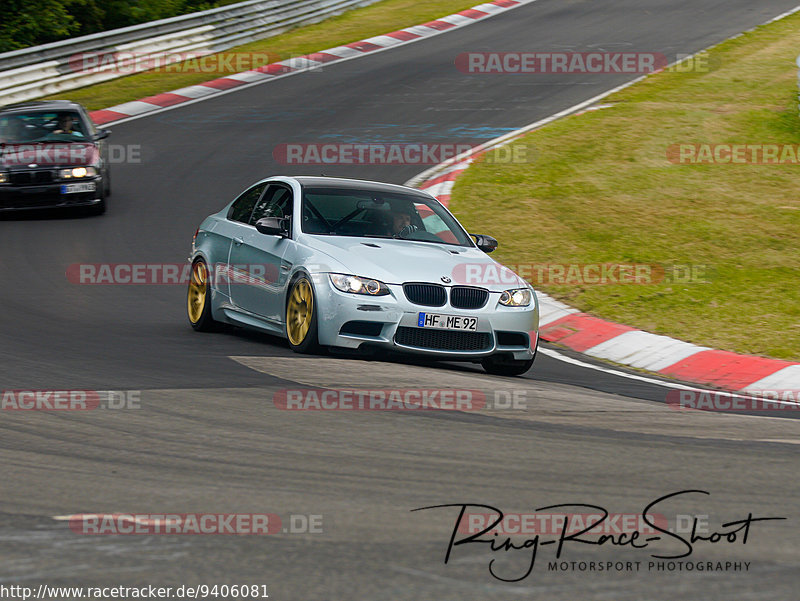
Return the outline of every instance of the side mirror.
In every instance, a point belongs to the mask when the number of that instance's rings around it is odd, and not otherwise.
[[[497,249],[498,245],[498,241],[494,238],[488,235],[472,234],[472,236],[475,240],[477,247],[482,251],[488,254],[492,252]]]
[[[106,129],[100,129],[94,134],[93,139],[95,141],[107,138],[110,135],[111,131]]]
[[[288,237],[289,233],[288,224],[288,219],[275,217],[264,217],[256,222],[255,226],[258,232],[268,235],[277,235],[283,237]]]

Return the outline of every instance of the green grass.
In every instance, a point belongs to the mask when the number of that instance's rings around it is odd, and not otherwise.
[[[800,15],[795,15],[724,43],[710,50],[710,71],[688,73],[668,72],[657,74],[604,100],[614,106],[563,119],[527,135],[521,142],[537,149],[532,164],[474,164],[457,182],[450,207],[471,230],[498,235],[502,244],[494,256],[507,264],[621,262],[707,265],[705,283],[662,283],[650,285],[540,286],[544,291],[586,312],[650,331],[717,348],[787,359],[800,359],[800,165],[673,165],[666,157],[671,144],[800,144],[796,58],[800,50]]]
[[[348,12],[316,24],[300,27],[283,34],[227,50],[226,53],[267,53],[274,56],[272,62],[330,48],[426,22],[469,8],[480,3],[475,0],[428,0],[421,2],[414,0],[385,0],[375,4]],[[189,72],[164,72],[150,71],[46,97],[52,99],[69,99],[82,103],[91,111],[218,78],[224,77],[227,73]]]

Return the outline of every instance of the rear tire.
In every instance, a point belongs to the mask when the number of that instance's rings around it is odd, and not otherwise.
[[[286,302],[286,310],[285,331],[290,348],[295,352],[302,354],[319,353],[321,349],[318,339],[318,332],[316,300],[313,287],[308,277],[302,276],[293,282],[290,287]]]

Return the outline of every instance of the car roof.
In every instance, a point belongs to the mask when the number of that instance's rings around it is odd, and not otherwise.
[[[335,187],[349,189],[370,191],[402,193],[412,194],[422,196],[428,198],[430,195],[422,191],[405,186],[367,180],[321,176],[285,176],[296,181],[303,187]]]
[[[45,100],[41,101],[31,101],[11,104],[0,107],[0,113],[13,112],[11,113],[22,112],[29,110],[57,110],[72,109],[78,111],[83,108],[80,104],[72,101],[64,100]]]

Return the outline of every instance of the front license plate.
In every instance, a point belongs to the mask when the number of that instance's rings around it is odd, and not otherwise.
[[[92,192],[96,191],[96,184],[93,182],[85,182],[83,183],[62,184],[60,188],[61,194],[81,193]]]
[[[476,331],[478,319],[474,317],[457,316],[426,313],[418,313],[418,326],[422,328],[430,328],[451,330]]]

